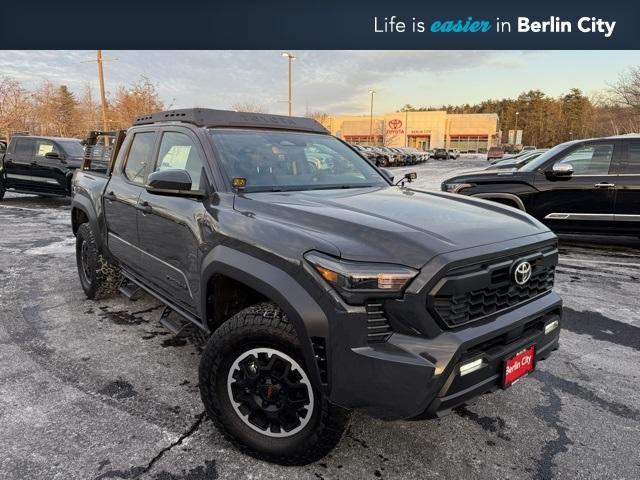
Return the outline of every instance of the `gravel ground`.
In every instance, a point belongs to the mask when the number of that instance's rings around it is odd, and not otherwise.
[[[124,479],[191,480],[225,478],[279,479],[380,478],[422,479],[499,478],[503,479],[594,478],[640,479],[640,396],[638,392],[640,356],[640,241],[633,238],[562,237],[557,287],[566,302],[561,348],[532,375],[507,391],[486,396],[440,420],[425,422],[383,422],[356,414],[338,449],[320,462],[301,468],[285,468],[254,460],[237,452],[213,427],[203,413],[196,381],[200,347],[197,341],[174,338],[158,324],[161,306],[148,296],[132,303],[122,297],[96,302],[86,300],[78,283],[67,201],[9,194],[0,205],[0,479]],[[434,162],[395,171],[418,170],[416,187],[437,190],[442,180],[459,171],[487,163],[471,156],[452,161]]]

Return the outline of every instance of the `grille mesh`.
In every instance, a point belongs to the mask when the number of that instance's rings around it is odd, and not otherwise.
[[[529,300],[553,288],[555,268],[550,266],[544,268],[534,269],[534,273],[529,281],[523,286],[519,286],[513,283],[508,283],[498,286],[475,290],[453,295],[435,295],[433,306],[438,316],[449,326],[453,327],[474,321]],[[496,272],[496,276],[504,279],[504,272]]]

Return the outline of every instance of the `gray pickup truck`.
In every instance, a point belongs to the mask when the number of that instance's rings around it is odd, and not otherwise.
[[[184,109],[144,115],[114,141],[112,162],[100,173],[86,163],[73,179],[72,224],[77,240],[77,262],[81,286],[90,299],[120,291],[129,297],[140,288],[168,306],[159,321],[177,333],[183,324],[192,324],[210,336],[201,358],[199,388],[208,415],[230,440],[250,455],[283,464],[305,464],[323,457],[339,442],[353,408],[383,419],[423,419],[441,416],[479,395],[512,385],[558,347],[562,301],[552,289],[558,254],[556,236],[530,216],[503,205],[453,194],[410,189],[411,174],[396,181],[311,119],[202,109]],[[313,155],[322,150],[322,163]]]

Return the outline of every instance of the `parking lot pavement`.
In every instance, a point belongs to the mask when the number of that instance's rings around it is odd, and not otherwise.
[[[557,288],[566,304],[560,351],[538,366],[535,372],[506,391],[486,396],[446,417],[430,422],[383,422],[356,414],[342,443],[329,457],[307,467],[285,468],[254,460],[236,451],[205,418],[196,383],[200,345],[197,339],[176,339],[158,324],[161,306],[148,296],[132,303],[121,297],[95,302],[86,300],[78,283],[68,201],[7,194],[0,209],[0,479],[123,479],[190,480],[224,478],[283,479],[375,478],[422,479],[499,478],[503,479],[594,478],[640,479],[640,374],[640,243],[637,239],[568,237],[561,239],[561,260],[557,275]],[[418,171],[417,188],[438,188],[441,181],[457,171],[486,164],[481,158],[464,157],[457,160],[429,163],[394,171]]]

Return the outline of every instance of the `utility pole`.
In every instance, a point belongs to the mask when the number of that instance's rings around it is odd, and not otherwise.
[[[107,131],[108,127],[107,125],[106,106],[106,96],[104,83],[103,64],[102,50],[97,50],[97,60],[99,81],[101,104],[102,121],[103,127],[103,131]]]
[[[281,55],[288,58],[288,115],[292,117],[292,62],[297,58],[292,54],[288,52],[285,52]]]
[[[371,146],[372,144],[372,147],[374,143],[373,134],[373,107],[374,95],[376,91],[372,89],[370,91],[369,89],[370,99],[370,136],[369,134]]]
[[[101,111],[102,127],[103,132],[108,130],[107,109],[107,105],[105,88],[104,79],[103,67],[103,63],[111,60],[103,59],[102,50],[97,50],[96,60],[90,60],[80,62],[82,63],[91,63],[96,62],[98,67],[99,88],[100,92]]]

